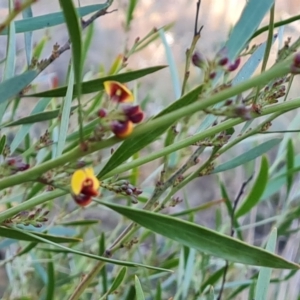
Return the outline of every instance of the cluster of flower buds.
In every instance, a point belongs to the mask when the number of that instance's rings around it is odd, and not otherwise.
[[[24,171],[28,169],[29,169],[30,165],[24,162],[23,163],[22,157],[18,156],[15,157],[8,157],[5,159],[5,163],[1,166],[3,169],[1,173],[11,175],[16,173],[20,171]]]
[[[251,113],[253,108],[247,107],[243,104],[238,104],[236,105],[228,105],[223,107],[219,109],[218,108],[206,109],[204,111],[209,114],[212,114],[218,116],[224,116],[230,118],[235,118],[239,117],[245,120],[251,120],[252,118]]]
[[[130,90],[124,85],[118,82],[114,81],[107,81],[103,83],[106,92],[112,101],[116,102],[118,106],[117,110],[114,110],[110,112],[102,108],[98,111],[98,115],[101,119],[101,125],[110,129],[117,137],[122,138],[126,138],[131,134],[133,130],[134,124],[140,123],[144,117],[144,113],[141,109],[139,105],[133,105],[127,104],[133,102],[134,97]]]
[[[46,217],[49,213],[49,211],[48,210],[44,211],[40,208],[37,209],[37,210],[33,212],[27,211],[23,211],[19,213],[13,217],[4,221],[3,224],[7,226],[16,225],[22,225],[27,226],[31,225],[38,228],[42,227],[43,225],[42,223],[48,222],[48,218]]]
[[[196,66],[200,68],[205,71],[206,75],[207,78],[212,79],[216,76],[216,72],[218,69],[222,69],[226,71],[227,72],[232,72],[236,70],[239,66],[241,61],[241,58],[239,57],[233,61],[230,61],[227,55],[227,51],[226,48],[222,48],[217,54],[215,59],[213,60],[208,60],[203,54],[199,52],[195,52],[192,56],[192,63]]]
[[[220,147],[224,146],[228,142],[231,137],[231,135],[230,135],[225,132],[221,132],[218,136],[212,138],[208,138],[204,140],[202,140],[194,143],[192,144],[198,146],[215,147]]]
[[[144,192],[140,189],[139,189],[131,184],[126,180],[121,180],[113,183],[101,183],[101,186],[105,188],[118,194],[123,194],[121,195],[129,196],[133,197],[133,203],[137,203],[137,202],[136,198]]]
[[[300,52],[299,52],[294,55],[293,60],[291,67],[291,73],[294,74],[300,74]]]

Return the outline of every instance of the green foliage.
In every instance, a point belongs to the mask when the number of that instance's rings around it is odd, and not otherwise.
[[[202,33],[199,22],[200,0],[194,8],[188,4],[185,11],[196,15],[185,35],[190,38],[190,46],[179,54],[186,55],[185,63],[179,61],[169,40],[177,26],[177,20],[151,28],[146,17],[147,34],[136,38],[136,21],[144,5],[142,1],[130,0],[124,4],[111,0],[101,4],[77,7],[77,2],[66,0],[56,1],[61,10],[36,16],[35,0],[9,1],[7,16],[0,21],[0,34],[7,37],[1,48],[5,56],[0,63],[0,249],[6,255],[0,264],[7,276],[3,281],[6,290],[0,290],[1,299],[65,299],[74,300],[119,299],[123,300],[164,299],[254,299],[297,300],[289,286],[295,285],[299,268],[299,193],[297,187],[297,174],[300,170],[298,109],[300,105],[300,98],[292,98],[290,91],[295,87],[294,77],[300,72],[299,54],[294,53],[300,45],[300,39],[285,42],[275,59],[271,55],[276,39],[286,41],[282,28],[277,38],[274,29],[300,19],[299,15],[277,22],[275,0],[247,1],[238,21],[233,27],[224,47],[204,47],[212,53],[200,53],[196,51]],[[99,17],[112,20],[124,37],[114,44],[100,36],[95,22]],[[168,65],[134,64],[143,52],[162,48]],[[91,61],[90,52],[96,42],[108,45],[109,57],[103,51]],[[61,24],[66,40],[56,45],[56,26]],[[54,60],[66,68],[66,79],[55,68]],[[35,30],[51,30],[36,41]],[[23,46],[17,48],[19,32],[24,36]],[[268,34],[259,42],[254,38],[264,32]],[[261,26],[263,19],[268,20],[267,26]],[[277,298],[286,290],[285,299]],[[102,31],[107,24],[99,22]]]

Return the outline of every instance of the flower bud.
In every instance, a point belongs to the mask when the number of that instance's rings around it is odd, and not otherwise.
[[[239,67],[241,60],[241,59],[239,56],[235,61],[234,63],[230,64],[227,68],[228,71],[230,72],[234,71]]]
[[[133,129],[133,124],[131,121],[127,120],[128,121],[113,121],[111,125],[111,128],[113,132],[117,137],[121,138],[125,138],[127,137],[132,133]]]
[[[199,52],[195,52],[192,56],[192,63],[197,67],[201,68],[201,69],[206,67],[207,63],[207,61],[203,54]]]
[[[97,114],[100,118],[102,118],[106,117],[107,113],[106,109],[101,108],[101,110],[100,108]]]

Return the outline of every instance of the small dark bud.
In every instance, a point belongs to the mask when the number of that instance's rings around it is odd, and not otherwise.
[[[100,110],[99,108],[98,114],[97,112],[98,117],[102,118],[106,117],[107,113],[107,111],[105,109],[101,108]]]
[[[218,62],[218,65],[223,66],[225,66],[228,62],[228,58],[226,57],[221,58]]]
[[[299,52],[295,54],[293,60],[293,65],[296,67],[300,67],[300,52]]]
[[[207,63],[206,59],[203,54],[199,52],[195,52],[192,56],[192,63],[197,67],[201,68],[201,69],[205,67]]]
[[[234,71],[239,67],[241,60],[241,59],[239,56],[232,65],[231,63],[227,68],[228,71],[230,72]]]
[[[209,75],[209,77],[211,80],[215,78],[216,76],[216,72],[211,72]]]
[[[244,106],[240,105],[242,106],[238,106],[234,108],[234,112],[236,116],[243,118],[245,120],[250,120],[252,119],[249,109]]]
[[[225,102],[225,106],[230,106],[233,102],[234,101],[230,99]]]
[[[131,194],[132,196],[133,192],[131,189],[127,189],[126,192],[126,194],[130,196]]]

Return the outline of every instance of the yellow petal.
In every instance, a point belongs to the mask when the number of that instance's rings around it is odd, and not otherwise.
[[[106,93],[111,97],[112,100],[119,102],[125,102],[123,103],[129,102],[133,102],[134,98],[132,92],[124,85],[116,81],[106,81],[104,83],[103,82]]]
[[[86,178],[89,178],[94,177],[94,172],[93,168],[86,168],[82,171],[84,171],[86,175]]]
[[[94,176],[94,172],[93,168],[88,168],[84,169],[84,170],[86,174],[86,178],[90,179],[91,181],[92,179],[93,184],[93,188],[94,190],[98,190],[100,185],[99,181],[95,175]]]
[[[79,195],[81,191],[83,182],[86,180],[86,174],[85,170],[76,170],[73,174],[71,180],[71,189],[73,194],[75,195]]]

